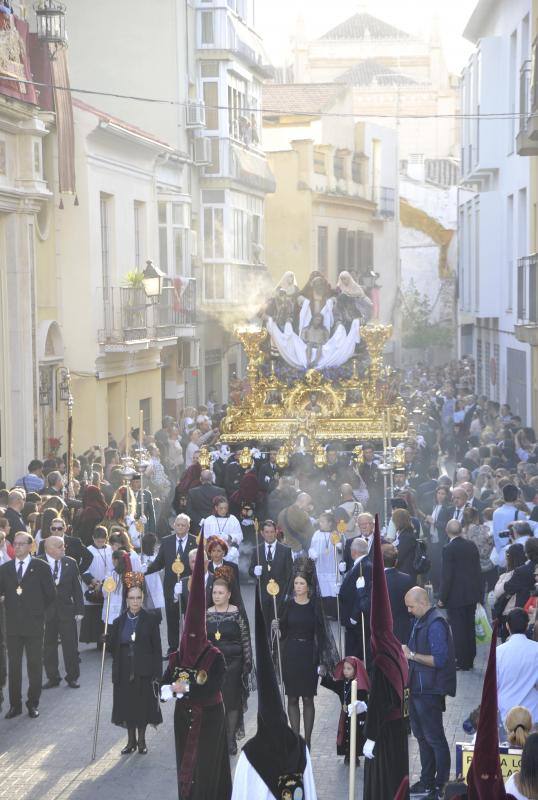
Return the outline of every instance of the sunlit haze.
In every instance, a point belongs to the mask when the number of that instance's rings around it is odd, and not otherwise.
[[[435,16],[438,15],[438,25],[441,35],[449,68],[458,73],[464,64],[471,49],[471,45],[462,38],[462,32],[476,4],[476,0],[453,0],[449,3],[441,3],[437,0],[378,0],[374,3],[354,0],[334,0],[330,3],[312,2],[308,0],[257,0],[256,11],[257,20],[256,27],[263,37],[265,46],[274,64],[281,65],[289,60],[298,17],[303,17],[307,37],[316,38],[358,11],[366,11],[412,34],[428,36]]]

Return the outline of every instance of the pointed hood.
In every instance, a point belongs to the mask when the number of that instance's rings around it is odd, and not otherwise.
[[[201,532],[192,576],[182,636],[179,651],[179,662],[182,667],[191,668],[195,666],[202,653],[206,650],[209,645],[206,629],[205,571],[204,566],[205,557],[203,532]]]
[[[257,734],[245,744],[243,750],[249,762],[275,797],[281,797],[280,787],[283,776],[303,774],[306,767],[306,744],[300,735],[294,733],[288,724],[278,685],[263,614],[258,591],[255,595],[255,635],[258,699]]]
[[[404,690],[408,681],[408,666],[407,661],[403,653],[401,644],[393,633],[393,620],[387,586],[381,547],[381,540],[378,515],[376,515],[375,524],[373,552],[371,616],[371,648],[374,665],[380,669],[392,685],[402,701]]]
[[[356,657],[352,656],[347,656],[337,664],[333,674],[334,680],[345,680],[343,672],[344,664],[347,662],[354,668],[355,674],[354,678],[357,682],[357,689],[369,692],[370,687],[368,675],[362,661]]]
[[[496,670],[497,622],[495,623],[491,642],[488,662],[485,674],[473,758],[467,775],[468,793],[469,800],[504,800],[511,797],[505,790],[501,769],[499,750],[497,685]]]
[[[394,800],[406,800],[409,796],[409,779],[406,775],[402,780],[402,781],[394,798]]]

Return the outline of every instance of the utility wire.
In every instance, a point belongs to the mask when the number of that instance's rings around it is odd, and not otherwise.
[[[284,115],[299,117],[319,117],[368,119],[413,119],[420,120],[433,119],[488,120],[510,120],[538,118],[538,114],[530,114],[511,112],[499,112],[468,114],[406,114],[396,113],[392,114],[374,113],[335,112],[314,110],[310,111],[300,111],[293,109],[284,109],[248,107],[241,107],[238,111],[252,113],[262,112],[265,117]],[[194,101],[184,101],[155,98],[89,89],[60,86],[56,84],[25,80],[15,77],[1,76],[0,81],[10,81],[15,83],[73,93],[120,99],[155,104],[186,107]],[[206,110],[229,110],[229,105],[206,105]]]

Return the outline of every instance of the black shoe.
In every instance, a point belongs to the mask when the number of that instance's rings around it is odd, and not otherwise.
[[[138,744],[138,753],[141,754],[146,754],[148,753],[148,749],[146,745],[145,741],[139,741]]]
[[[122,755],[134,753],[137,749],[137,745],[136,740],[134,743],[128,742],[126,746],[120,751]]]
[[[32,705],[27,704],[28,711],[28,715],[29,717],[34,719],[38,717],[39,717],[39,711],[37,707]]]
[[[425,783],[421,779],[409,787],[410,794],[424,794],[433,791],[434,787],[430,784]]]
[[[44,685],[43,683],[42,689],[47,690],[47,689],[56,688],[60,685],[61,679],[57,679],[55,680],[49,679]]]
[[[5,715],[5,719],[11,719],[17,716],[22,714],[22,708],[20,707],[11,707]]]
[[[80,684],[76,681],[75,680],[69,681],[68,679],[67,683],[68,687],[72,689],[76,689],[80,688]]]
[[[441,800],[441,794],[439,789],[433,788],[422,799],[423,800]]]

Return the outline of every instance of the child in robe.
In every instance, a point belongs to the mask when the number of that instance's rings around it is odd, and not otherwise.
[[[337,755],[344,756],[344,763],[349,765],[350,757],[350,719],[353,712],[351,698],[352,681],[357,680],[357,702],[355,710],[357,714],[357,731],[356,762],[359,763],[359,759],[365,739],[363,732],[366,716],[369,687],[369,681],[367,673],[361,660],[352,656],[347,656],[337,664],[332,677],[329,673],[321,677],[321,685],[338,695],[341,706],[341,710],[338,727],[336,743]]]

